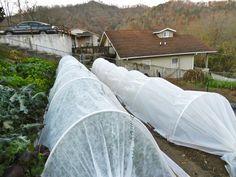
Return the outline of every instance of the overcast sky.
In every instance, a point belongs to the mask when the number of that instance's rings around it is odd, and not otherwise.
[[[149,6],[154,6],[159,4],[162,3],[166,2],[168,0],[147,0],[143,1],[139,0],[103,0],[99,2],[102,2],[109,5],[116,5],[120,7],[130,5],[130,6],[138,4],[143,4]],[[89,0],[38,0],[37,3],[37,5],[49,5],[47,6],[58,5],[79,4],[89,2]]]
[[[102,2],[109,5],[116,5],[120,7],[129,5],[130,6],[138,4],[142,4],[152,7],[150,6],[155,6],[161,3],[164,3],[168,1],[169,0],[147,0],[143,1],[139,0],[103,0],[99,2]],[[90,0],[37,0],[37,5],[50,6],[54,5],[58,5],[79,4],[88,2]],[[207,0],[191,0],[194,2],[205,1],[209,1]],[[28,0],[29,2],[31,1],[35,2],[35,0]]]
[[[90,1],[91,0],[21,0],[21,8],[24,10],[26,7],[25,2],[28,2],[29,7],[32,7],[33,5],[42,6],[51,6],[49,7],[56,5],[67,5],[71,4],[72,5],[86,3]],[[143,4],[148,6],[150,7],[155,6],[159,4],[166,2],[170,0],[147,0],[143,1],[139,0],[101,0],[103,1],[96,0],[97,2],[101,2],[110,5],[115,5],[120,7],[131,6],[139,4]],[[7,2],[9,2],[10,11],[13,13],[17,13],[18,9],[17,2],[19,1],[15,0],[8,0],[10,1],[5,1]],[[205,2],[210,1],[208,0],[190,0],[193,2]],[[0,0],[0,2],[2,2],[4,4],[5,0]],[[223,1],[221,0],[210,0],[212,1]],[[5,6],[3,5],[4,7],[5,9]]]

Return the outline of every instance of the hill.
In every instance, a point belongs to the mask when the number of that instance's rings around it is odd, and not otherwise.
[[[55,25],[59,26],[63,25],[70,28],[78,28],[87,29],[100,34],[105,30],[110,29],[115,29],[117,25],[123,24],[126,18],[132,17],[136,17],[143,13],[150,8],[146,7],[148,6],[139,5],[131,7],[121,8],[112,5],[108,5],[94,1],[90,1],[86,3],[74,5],[62,6],[55,6],[51,7],[39,6],[33,7],[23,14],[21,18],[23,20],[32,20],[41,21]],[[19,15],[17,15],[13,17],[12,16],[11,20],[13,24],[21,21]],[[5,26],[6,24],[7,20],[5,20]]]

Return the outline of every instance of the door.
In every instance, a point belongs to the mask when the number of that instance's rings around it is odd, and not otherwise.
[[[177,58],[172,58],[171,68],[178,68],[179,66],[179,59]]]
[[[29,22],[25,22],[21,23],[17,25],[16,26],[14,30],[14,32],[20,34],[29,33],[30,31],[30,27],[28,23]]]
[[[39,31],[39,23],[34,22],[30,22],[29,25],[31,29],[31,32],[34,33],[39,33],[40,29]]]

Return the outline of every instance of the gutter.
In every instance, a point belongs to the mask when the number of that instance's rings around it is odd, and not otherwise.
[[[164,54],[156,55],[140,56],[128,57],[123,57],[119,59],[124,59],[122,60],[127,59],[125,60],[134,59],[148,58],[159,57],[171,56],[186,55],[194,54],[209,53],[215,53],[218,51],[200,51],[196,52],[192,52],[180,53]]]

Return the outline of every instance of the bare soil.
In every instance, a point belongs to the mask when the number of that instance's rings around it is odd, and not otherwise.
[[[164,152],[174,161],[187,173],[192,177],[229,177],[229,176],[224,166],[225,162],[219,158],[221,157],[219,156],[218,156],[210,154],[197,150],[181,146],[179,146],[169,142],[165,139],[161,137],[158,133],[151,130],[151,131],[161,150]]]

